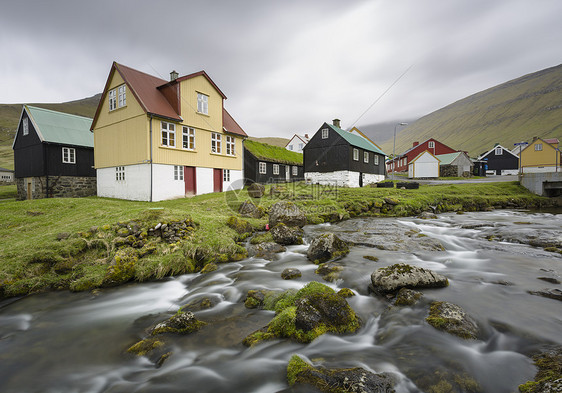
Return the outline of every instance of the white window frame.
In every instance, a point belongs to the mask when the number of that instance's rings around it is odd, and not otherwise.
[[[117,109],[117,100],[116,89],[110,89],[108,93],[109,107],[109,111],[113,111],[113,110]]]
[[[221,154],[222,150],[222,135],[217,133],[212,133],[211,137],[211,151],[212,153]]]
[[[117,104],[119,108],[127,106],[126,105],[126,85],[124,84],[117,87],[118,95],[118,99]]]
[[[235,155],[235,138],[227,135],[226,138],[226,155],[233,156]]]
[[[429,141],[428,144],[428,148],[435,148],[435,142],[433,141]]]
[[[63,147],[62,148],[62,161],[63,163],[74,164],[76,163],[76,155],[75,148]]]
[[[357,148],[353,148],[353,160],[355,161],[359,161],[359,150]]]
[[[538,143],[534,145],[534,150],[537,151],[542,151],[543,149],[543,145],[542,143]]]
[[[171,147],[175,147],[175,124],[162,121],[161,124],[161,144],[162,146]]]
[[[197,92],[197,111],[198,113],[208,115],[208,100],[209,96],[205,94]]]
[[[292,166],[292,174],[293,176],[297,176],[298,174],[298,167],[296,166]]]
[[[273,164],[273,174],[275,175],[279,175],[280,171],[279,164]]]
[[[498,147],[495,148],[495,155],[501,155],[503,154],[503,150],[502,148],[498,146]]]
[[[230,169],[223,169],[223,182],[229,182],[231,177]]]
[[[182,148],[186,150],[195,150],[195,129],[190,127],[183,126],[182,135]]]
[[[329,135],[329,131],[328,128],[323,128],[322,131],[322,139],[328,139]]]
[[[293,145],[289,145],[288,148],[288,150],[293,151],[293,147],[294,149]]]
[[[174,165],[174,180],[184,181],[184,170],[183,166]]]
[[[365,151],[364,154],[364,163],[368,163],[369,161],[369,152]]]
[[[28,135],[29,133],[29,120],[26,116],[23,120],[23,128],[22,132],[24,136]]]
[[[304,144],[303,143],[299,143],[298,148],[300,149],[298,150],[303,150],[304,146]]]
[[[267,172],[267,167],[265,162],[259,162],[258,168],[259,172],[259,174],[266,174]]]
[[[125,181],[125,167],[123,166],[119,166],[115,168],[116,170],[116,181]]]
[[[376,153],[374,156],[374,165],[379,165],[379,157]]]

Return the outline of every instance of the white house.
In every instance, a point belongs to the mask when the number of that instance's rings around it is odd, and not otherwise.
[[[13,182],[14,180],[14,170],[12,170],[4,168],[0,168],[0,182]]]
[[[427,150],[426,150],[417,156],[409,163],[408,168],[408,178],[434,178],[439,177],[439,169],[440,161],[437,157]]]
[[[304,136],[302,136],[295,134],[290,140],[285,147],[288,150],[300,153],[302,153],[304,148],[310,139],[308,134],[304,134]]]

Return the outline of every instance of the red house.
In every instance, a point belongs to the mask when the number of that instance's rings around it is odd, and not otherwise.
[[[408,172],[408,164],[421,153],[426,150],[430,152],[434,155],[448,154],[458,152],[435,139],[431,138],[420,144],[419,142],[414,142],[412,147],[403,153],[395,157],[394,159],[387,161],[387,172]],[[396,169],[392,169],[394,165]]]

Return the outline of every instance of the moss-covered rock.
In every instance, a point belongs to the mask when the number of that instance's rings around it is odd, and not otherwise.
[[[337,292],[338,295],[345,298],[349,298],[355,296],[355,294],[351,289],[347,288],[342,288],[341,290]]]
[[[138,356],[145,356],[154,350],[163,346],[164,342],[157,338],[148,338],[140,341],[128,348],[126,352],[134,354]]]
[[[281,201],[272,205],[269,210],[269,224],[271,228],[272,228],[279,223],[282,223],[288,226],[294,226],[302,228],[307,222],[306,216],[295,203],[287,201]]]
[[[315,367],[305,361],[297,355],[294,355],[289,362],[287,368],[287,381],[290,386],[297,385],[308,385],[313,387],[319,391],[329,393],[350,393],[361,392],[384,393],[395,393],[394,386],[396,382],[394,377],[386,373],[376,374],[361,368],[347,368],[329,369],[321,367]]]
[[[206,323],[196,319],[193,313],[188,311],[186,312],[179,310],[176,314],[167,320],[155,326],[151,333],[152,336],[154,336],[165,333],[187,334],[192,333],[200,329]]]
[[[395,302],[395,306],[411,306],[417,304],[423,296],[421,292],[420,292],[405,288],[401,288],[397,294]]]
[[[211,262],[211,263],[206,264],[200,272],[202,274],[204,274],[212,272],[218,269],[218,266],[214,263]]]
[[[303,240],[304,232],[301,228],[296,226],[290,227],[283,223],[279,223],[269,230],[274,241],[280,244],[285,245],[292,245],[303,244]]]
[[[247,296],[244,303],[246,307],[247,308],[251,309],[258,308],[263,308],[264,304],[264,301],[267,293],[271,291],[261,290],[249,290],[247,294]]]
[[[315,273],[320,275],[324,280],[330,282],[334,282],[340,278],[343,271],[344,267],[339,264],[335,262],[327,262],[319,265],[319,266],[315,271]]]
[[[449,283],[447,278],[430,270],[406,264],[401,263],[377,269],[371,276],[372,288],[376,293],[383,294],[395,293],[402,288],[435,288],[446,287]]]
[[[247,221],[234,216],[232,216],[227,219],[227,226],[233,229],[239,234],[251,233],[253,232],[253,228],[251,224]]]
[[[343,241],[333,233],[327,233],[319,236],[312,241],[307,252],[307,258],[315,264],[319,264],[327,261],[345,256],[349,253],[349,247],[346,242]]]
[[[438,329],[465,339],[477,339],[478,327],[476,323],[460,306],[447,302],[438,302],[436,301],[431,303],[429,315],[426,320],[430,325]]]
[[[298,278],[302,276],[302,274],[300,270],[295,268],[285,268],[281,274],[281,277],[286,280],[288,280]]]
[[[519,391],[522,393],[556,393],[562,391],[562,347],[559,347],[533,356],[534,364],[538,367],[538,371],[533,381],[529,381],[525,384],[519,385]]]

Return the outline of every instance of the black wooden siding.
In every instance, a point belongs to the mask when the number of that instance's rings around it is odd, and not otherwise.
[[[487,164],[487,170],[492,170],[496,171],[496,175],[501,175],[501,170],[519,170],[519,158],[504,149],[503,150],[501,155],[496,155],[494,149],[481,159]]]
[[[282,164],[276,162],[258,159],[247,150],[244,148],[244,172],[245,184],[258,183],[264,184],[282,182],[286,182],[286,167],[289,166],[290,176],[290,181],[304,181],[304,170],[302,165],[296,165],[298,169],[298,174],[294,177],[292,170],[294,165]],[[266,174],[260,174],[259,172],[259,162],[266,162]],[[273,172],[273,164],[279,164],[279,174],[274,176]]]

